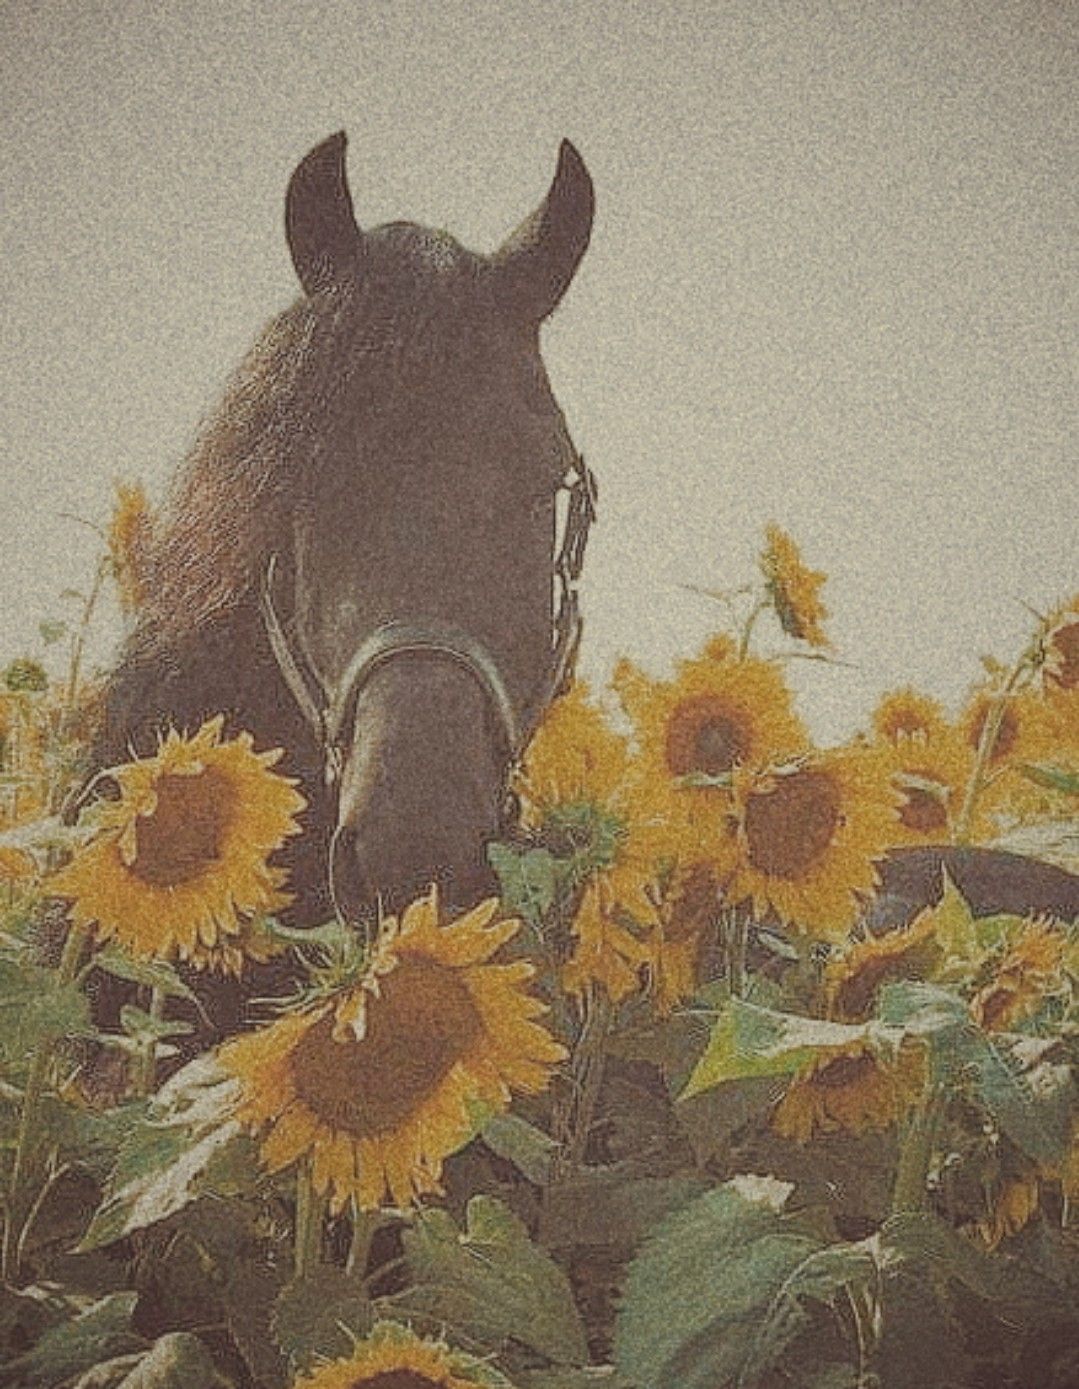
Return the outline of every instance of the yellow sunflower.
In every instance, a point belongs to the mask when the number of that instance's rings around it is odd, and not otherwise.
[[[737,768],[781,760],[808,749],[809,735],[792,709],[792,696],[777,662],[757,659],[731,659],[731,646],[725,637],[710,641],[698,657],[680,662],[674,681],[651,681],[629,662],[620,662],[613,683],[635,730],[639,748],[632,781],[632,793],[642,820],[678,826],[670,846],[671,856],[686,864],[711,861],[721,873],[731,865],[735,846],[729,823],[731,796],[726,785],[693,785],[692,777],[730,778]]]
[[[987,1194],[987,1207],[985,1215],[975,1225],[974,1232],[980,1242],[990,1251],[995,1250],[1002,1240],[1020,1232],[1029,1222],[1040,1206],[1040,1183],[1037,1173],[1031,1168],[1018,1175],[1003,1176]]]
[[[116,483],[117,499],[107,536],[113,572],[116,579],[121,610],[126,616],[135,613],[145,602],[148,581],[147,564],[152,535],[152,516],[144,489],[141,485]]]
[[[1079,690],[1079,594],[1075,594],[1056,611],[1049,620],[1045,646],[1046,659],[1042,671],[1042,677],[1047,690]]]
[[[930,976],[941,959],[942,951],[936,940],[934,914],[928,911],[920,914],[910,926],[852,944],[827,966],[825,983],[829,1014],[834,1020],[854,1023],[864,1021],[871,1013],[880,989],[887,983],[911,979],[924,979]]]
[[[211,960],[215,949],[239,946],[247,918],[278,910],[289,900],[281,891],[281,874],[266,863],[270,854],[299,829],[295,817],[305,804],[291,781],[271,771],[282,752],[255,753],[249,733],[221,742],[223,718],[215,718],[188,739],[171,730],[154,756],[115,768],[109,773],[120,791],[118,800],[98,804],[100,831],[51,881],[51,891],[72,900],[71,916],[77,926],[93,926],[101,939],[114,939],[135,956]]]
[[[505,1382],[492,1380],[482,1362],[453,1349],[441,1341],[420,1338],[404,1326],[386,1322],[377,1324],[368,1336],[356,1341],[349,1356],[322,1364],[293,1382],[292,1389],[482,1389],[486,1385]]]
[[[878,744],[891,772],[891,779],[898,796],[895,827],[892,842],[897,845],[950,842],[974,764],[974,753],[956,731],[942,721],[924,733]],[[970,837],[978,840],[992,827],[982,813],[971,828]]]
[[[519,920],[493,921],[499,905],[493,898],[452,923],[442,924],[435,889],[384,924],[370,964],[358,984],[261,1030],[230,1041],[220,1051],[221,1062],[243,1082],[239,1118],[262,1135],[261,1158],[271,1172],[309,1156],[315,1189],[329,1194],[332,1209],[339,1212],[350,1199],[361,1209],[377,1208],[387,1195],[400,1207],[438,1188],[442,1162],[471,1138],[477,1109],[505,1110],[512,1090],[531,1093],[543,1090],[565,1051],[536,1020],[546,1008],[523,987],[534,971],[530,963],[489,964],[492,955],[519,930]]]
[[[893,1058],[887,1059],[875,1052],[866,1042],[858,1041],[824,1051],[795,1076],[773,1113],[773,1126],[780,1135],[804,1144],[817,1134],[840,1131],[856,1133],[887,1129],[921,1101],[927,1083],[928,1071],[924,1047],[910,1039],[902,1044]]]
[[[825,750],[783,767],[735,774],[734,798],[739,857],[729,896],[735,901],[751,899],[759,916],[773,910],[783,921],[830,940],[843,940],[855,918],[861,897],[869,896],[877,886],[875,861],[894,838],[895,794],[889,780],[887,763],[872,748],[856,747]]]
[[[873,715],[873,729],[880,739],[900,747],[908,741],[926,741],[940,733],[948,725],[943,708],[939,702],[909,686],[885,694],[879,701]]]
[[[1067,946],[1067,938],[1064,932],[1044,922],[1031,921],[1025,924],[1019,937],[1004,957],[993,978],[977,993],[972,1002],[973,1015],[979,1026],[989,1032],[1007,1030],[1034,1012],[1059,978]]]
[[[680,1002],[694,994],[699,986],[701,955],[720,908],[722,887],[711,866],[702,863],[680,870],[662,902],[660,922],[651,939],[651,959],[652,988],[656,1010],[662,1016],[667,1014]]]
[[[784,632],[817,648],[828,648],[831,644],[821,626],[829,613],[818,596],[827,576],[822,572],[809,569],[802,560],[799,549],[790,535],[776,524],[766,526],[766,543],[760,557],[760,565],[766,581],[768,592]]]
[[[999,767],[982,794],[981,800],[987,815],[994,815],[1004,822],[1030,822],[1047,819],[1067,819],[1075,814],[1075,797],[1036,782],[1023,772],[1021,764],[1042,765],[1079,773],[1079,688],[1047,688],[1040,696],[1027,691],[1021,707],[1022,718],[1021,739],[1016,742],[1010,763]]]
[[[1056,748],[1056,721],[1051,715],[1052,705],[1032,689],[1023,689],[1007,697],[998,730],[988,757],[988,767],[994,771],[1011,762],[1050,760]],[[996,697],[992,690],[983,688],[974,692],[960,716],[960,730],[970,750],[976,752]]]

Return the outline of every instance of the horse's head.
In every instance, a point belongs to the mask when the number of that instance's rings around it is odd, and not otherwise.
[[[494,255],[474,254],[446,234],[403,222],[362,231],[355,220],[345,174],[345,138],[340,133],[315,148],[294,171],[286,199],[286,235],[314,328],[330,324],[338,353],[310,434],[308,480],[293,517],[292,554],[278,556],[268,582],[266,612],[275,651],[294,696],[320,721],[336,818],[330,870],[337,898],[350,913],[405,899],[436,877],[458,903],[478,897],[489,885],[483,845],[500,831],[507,770],[530,723],[551,695],[556,493],[578,460],[539,355],[539,327],[564,294],[589,239],[593,208],[592,184],[578,153],[564,142],[552,186],[536,211]],[[287,635],[274,614],[286,603],[291,614]]]

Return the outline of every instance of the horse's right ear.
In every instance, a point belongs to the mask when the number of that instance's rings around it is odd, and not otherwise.
[[[296,273],[305,292],[312,295],[339,282],[354,270],[362,256],[364,247],[363,235],[356,222],[347,182],[345,163],[346,135],[341,131],[329,137],[309,152],[293,172],[286,194],[286,235]]]

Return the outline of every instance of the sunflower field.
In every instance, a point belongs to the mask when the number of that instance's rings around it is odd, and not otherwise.
[[[768,527],[753,581],[716,599],[716,632],[664,680],[622,661],[604,691],[577,682],[554,704],[515,773],[520,827],[487,850],[500,895],[455,915],[431,892],[364,929],[336,918],[304,932],[286,924],[290,884],[274,856],[298,829],[303,797],[276,769],[281,754],[217,718],[196,729],[164,729],[157,752],[85,779],[103,682],[85,673],[84,644],[102,588],[115,582],[124,613],[140,608],[139,555],[149,521],[141,492],[123,488],[94,583],[69,624],[42,624],[43,640],[69,649],[62,679],[27,657],[0,672],[0,1385],[47,1389],[916,1389],[1074,1389],[1079,1383],[1079,1100],[1079,947],[1072,915],[986,914],[943,870],[934,900],[907,915],[881,913],[880,871],[889,851],[922,845],[999,846],[1056,868],[1074,891],[1079,871],[1079,596],[1033,619],[1026,649],[994,660],[957,715],[911,687],[884,696],[864,730],[842,746],[817,747],[796,713],[791,675],[799,659],[832,660],[822,586],[784,530]],[[240,984],[244,1003],[225,1039],[205,1044],[207,990]],[[256,982],[278,967],[292,987],[261,998]]]

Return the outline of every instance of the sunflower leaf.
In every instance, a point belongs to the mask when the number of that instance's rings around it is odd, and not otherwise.
[[[320,1356],[329,1359],[347,1356],[354,1336],[366,1335],[373,1323],[372,1306],[366,1295],[363,1280],[334,1265],[320,1265],[286,1285],[279,1294],[272,1313],[272,1329],[276,1342],[289,1361],[293,1371],[307,1370]]]
[[[92,968],[101,970],[115,977],[160,991],[166,997],[182,998],[197,1003],[197,995],[179,976],[176,971],[168,962],[161,960],[138,960],[110,944],[94,954],[91,963]]]
[[[59,1386],[103,1360],[140,1347],[145,1344],[130,1328],[138,1293],[125,1291],[106,1295],[69,1320],[65,1320],[47,1329],[32,1350],[6,1366],[5,1382],[33,1386]]]
[[[550,1136],[513,1113],[499,1113],[489,1116],[483,1124],[479,1135],[485,1145],[497,1156],[511,1162],[528,1181],[541,1186],[546,1185],[550,1179],[552,1162],[558,1144]]]
[[[1079,797],[1079,771],[1075,771],[1056,764],[1041,764],[1019,763],[1019,770],[1031,781],[1044,788]]]
[[[230,1115],[236,1084],[219,1070],[213,1056],[202,1056],[182,1069],[157,1094],[145,1119],[132,1129],[118,1156],[101,1203],[79,1248],[83,1252],[96,1249],[163,1220],[205,1194],[234,1195],[246,1189],[256,1168],[252,1141]]]
[[[545,922],[566,882],[568,870],[567,864],[545,849],[538,848],[521,851],[506,844],[492,843],[487,846],[488,860],[499,881],[502,900],[509,911],[520,915],[533,930],[541,931]]]
[[[848,1025],[780,1012],[734,998],[729,1001],[714,1025],[707,1045],[679,1098],[686,1100],[727,1081],[794,1073],[821,1052],[865,1040],[873,1031],[873,1024]]]
[[[379,1312],[419,1319],[432,1329],[445,1327],[462,1346],[500,1352],[512,1343],[522,1344],[555,1365],[579,1365],[587,1362],[588,1352],[584,1329],[566,1276],[549,1255],[531,1240],[523,1223],[501,1201],[478,1195],[467,1204],[465,1232],[460,1232],[447,1211],[425,1210],[403,1236],[404,1254],[412,1285],[405,1292],[384,1300]]]
[[[809,1323],[809,1304],[829,1303],[845,1288],[872,1278],[876,1264],[869,1246],[830,1243],[805,1215],[789,1214],[784,1208],[791,1186],[773,1179],[740,1177],[708,1192],[668,1219],[645,1244],[630,1267],[615,1336],[615,1366],[638,1389],[725,1389],[754,1384],[781,1360]]]

